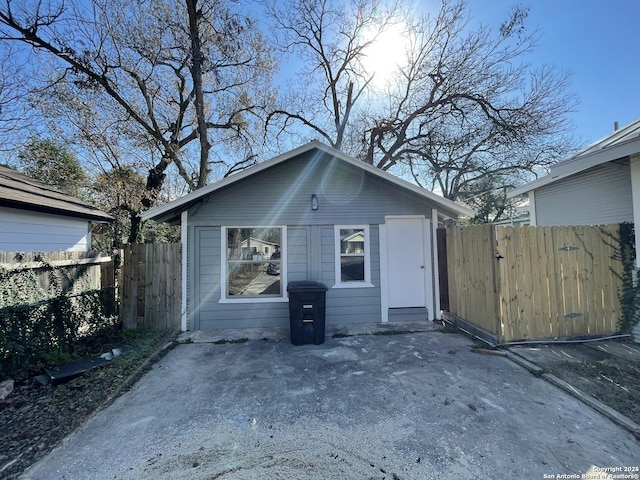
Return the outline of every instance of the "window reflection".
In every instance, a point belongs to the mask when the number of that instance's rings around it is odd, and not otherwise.
[[[255,228],[227,228],[227,292],[229,297],[245,297],[282,296],[281,275],[281,253],[280,249],[282,233],[280,228],[261,229]]]
[[[341,256],[340,260],[341,274],[341,282],[361,281],[365,281],[365,229],[357,228],[355,229],[340,229],[339,233],[340,237],[340,248]]]

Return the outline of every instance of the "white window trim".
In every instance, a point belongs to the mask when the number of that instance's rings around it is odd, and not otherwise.
[[[335,253],[335,285],[331,288],[369,288],[374,286],[371,282],[370,240],[370,232],[369,225],[334,225]],[[360,281],[342,282],[341,277],[341,262],[340,233],[340,229],[362,229],[364,232],[364,269],[365,277],[364,281]]]
[[[249,225],[226,225],[221,227],[221,297],[218,303],[275,303],[288,302],[288,298],[286,290],[287,280],[287,230],[286,225],[273,225],[269,226]],[[249,297],[229,298],[227,290],[227,230],[236,228],[267,229],[281,228],[281,241],[280,245],[281,257],[281,269],[281,296],[275,297]]]

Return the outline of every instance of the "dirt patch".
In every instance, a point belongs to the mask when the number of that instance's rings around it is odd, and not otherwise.
[[[546,371],[588,394],[636,422],[640,425],[640,345],[630,342],[617,342],[600,345],[596,343],[580,345],[569,347],[549,347],[545,353],[531,360]]]
[[[105,337],[86,346],[95,355],[123,345],[124,340],[136,349],[129,355],[115,359],[105,366],[92,370],[69,382],[55,387],[34,384],[30,377],[21,381],[16,381],[14,389],[4,401],[0,401],[0,430],[2,434],[0,445],[0,478],[15,479],[27,468],[50,452],[66,436],[86,421],[93,413],[107,405],[133,384],[160,352],[164,352],[161,347],[171,341],[175,334],[164,332]]]

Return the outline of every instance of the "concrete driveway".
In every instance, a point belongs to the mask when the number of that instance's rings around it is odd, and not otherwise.
[[[197,343],[213,337],[195,336],[196,343],[182,344],[170,352],[129,391],[68,438],[63,445],[29,470],[23,478],[38,479],[397,479],[541,479],[562,474],[582,474],[596,467],[635,467],[640,461],[640,445],[632,436],[596,412],[503,357],[470,353],[471,340],[466,336],[429,331],[391,335],[360,334],[341,338],[327,338],[325,345],[292,346],[286,339],[264,330],[244,344]]]

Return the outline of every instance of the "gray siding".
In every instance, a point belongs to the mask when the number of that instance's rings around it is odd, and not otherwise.
[[[326,319],[327,324],[363,323],[372,322],[379,322],[381,318],[380,263],[379,230],[377,225],[370,225],[370,241],[371,281],[374,287],[356,288],[331,288],[327,294],[326,303],[327,310]],[[321,227],[321,281],[330,287],[336,283],[335,272],[335,261],[336,249],[334,233],[334,225]]]
[[[587,225],[610,224],[625,222],[633,222],[633,217],[630,168],[628,160],[619,162],[610,162],[588,170],[535,190],[536,216],[536,224],[542,226],[571,225]]]
[[[276,166],[216,192],[189,209],[189,231],[193,233],[193,255],[189,257],[192,282],[189,289],[189,329],[236,328],[263,326],[288,326],[289,315],[287,302],[221,303],[221,228],[225,226],[287,226],[287,281],[316,280],[328,285],[326,324],[377,322],[381,321],[380,260],[379,224],[383,223],[385,215],[423,215],[428,218],[434,205],[422,198],[340,161],[323,158],[300,157]],[[358,224],[369,225],[370,239],[371,280],[374,287],[360,288],[335,288],[335,224],[344,225]],[[318,194],[319,210],[311,211],[311,196]]]
[[[194,300],[191,312],[193,329],[238,328],[261,326],[268,326],[283,327],[288,325],[288,303],[220,303],[222,283],[221,270],[221,227],[196,227],[195,232],[195,250],[198,254],[195,263],[194,274]]]
[[[288,281],[292,281],[307,280],[309,276],[309,227],[290,227],[287,232],[287,263]]]
[[[436,205],[395,185],[368,174],[362,170],[335,159],[299,157],[233,184],[224,190],[220,190],[189,210],[189,223],[195,225],[321,225],[346,224],[382,224],[386,215],[402,215],[417,214],[429,217],[431,211]],[[318,195],[319,207],[317,211],[311,211],[311,197],[314,193]]]

